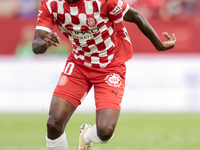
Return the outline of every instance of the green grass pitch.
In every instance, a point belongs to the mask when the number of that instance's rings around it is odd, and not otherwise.
[[[120,116],[119,121],[116,128],[114,137],[109,143],[105,144],[95,144],[93,150],[200,150],[200,114],[140,114],[122,113]],[[46,121],[48,116],[45,114],[0,114],[0,150],[46,150],[45,133],[46,135]],[[69,150],[76,150],[78,142],[79,130],[79,126],[86,123],[94,124],[95,120],[95,114],[83,114],[75,113],[68,124],[66,130],[67,137],[69,146]]]

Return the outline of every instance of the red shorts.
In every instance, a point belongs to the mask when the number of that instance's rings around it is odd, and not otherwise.
[[[119,110],[121,110],[120,103],[121,105],[123,94],[124,94],[125,80],[126,69],[125,64],[122,64],[116,67],[104,68],[105,69],[87,67],[87,66],[73,62],[68,60],[66,63],[65,68],[61,75],[57,85],[54,91],[54,96],[58,96],[63,98],[70,102],[72,104],[77,108],[81,103],[93,85],[94,87],[95,99],[96,111],[100,109],[109,108]]]

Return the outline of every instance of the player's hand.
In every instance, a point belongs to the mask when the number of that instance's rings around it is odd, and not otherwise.
[[[44,38],[44,45],[47,47],[53,46],[52,45],[57,47],[58,45],[59,43],[60,45],[60,38],[58,37],[56,31],[55,33],[51,32],[47,34],[46,34]]]
[[[165,33],[164,31],[163,36],[166,37],[167,41],[163,42],[163,48],[162,46],[161,50],[165,50],[172,49],[175,45],[177,41],[177,40],[174,33],[173,33],[171,37],[166,31]]]

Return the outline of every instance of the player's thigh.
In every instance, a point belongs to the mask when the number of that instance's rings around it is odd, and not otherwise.
[[[61,97],[53,96],[50,107],[49,113],[49,117],[47,123],[48,138],[55,139],[57,138],[64,132],[65,128],[66,125],[76,108],[69,102],[62,98]]]
[[[54,91],[53,95],[56,96],[61,97],[66,100],[68,101],[77,108],[81,103],[88,93],[91,88],[92,84],[89,82],[88,81],[84,74],[84,72],[83,68],[72,62],[67,61],[65,68],[61,75],[57,85]]]
[[[96,112],[96,119],[97,129],[98,133],[109,132],[106,134],[110,134],[112,135],[114,131],[116,125],[119,117],[120,111],[115,109],[101,109]]]
[[[66,125],[66,124],[75,110],[77,108],[68,101],[63,98],[55,96],[53,96],[51,102],[49,113],[49,117],[48,121],[51,125],[51,123],[56,123],[56,124],[61,126]]]
[[[107,69],[107,72],[103,73],[102,73],[100,77],[98,77],[98,82],[94,84],[95,97],[96,111],[100,110],[101,109],[115,109],[120,111],[121,109],[121,104],[124,92],[125,83],[125,79],[126,69],[125,65],[119,65],[121,66],[110,68],[112,69]]]

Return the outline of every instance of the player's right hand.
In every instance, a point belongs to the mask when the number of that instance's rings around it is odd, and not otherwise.
[[[171,37],[167,32],[164,32],[163,35],[167,40],[168,41],[163,42],[163,45],[162,50],[166,50],[170,49],[174,47],[177,41],[177,37],[176,39],[174,32]]]
[[[55,33],[51,32],[47,34],[46,34],[44,38],[44,45],[47,47],[53,46],[52,45],[57,47],[58,45],[59,43],[60,45],[60,39],[57,34],[55,31]]]

